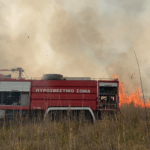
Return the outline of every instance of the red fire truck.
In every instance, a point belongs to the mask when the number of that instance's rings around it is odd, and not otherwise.
[[[96,119],[100,119],[102,112],[111,112],[119,110],[119,98],[118,93],[119,81],[116,79],[99,79],[99,80],[88,78],[82,77],[84,78],[74,77],[64,77],[58,74],[45,74],[40,80],[34,79],[26,79],[21,77],[23,70],[22,68],[18,68],[9,70],[4,69],[0,70],[1,71],[19,71],[19,78],[11,78],[11,75],[4,75],[0,74],[0,118],[11,118],[15,115],[21,112],[22,116],[26,116],[35,117],[39,112],[45,117],[49,115],[59,111],[63,112],[68,111],[75,112],[79,113],[80,111],[85,112],[85,115],[95,121]]]

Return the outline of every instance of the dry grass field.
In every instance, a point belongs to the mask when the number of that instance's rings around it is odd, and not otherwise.
[[[102,120],[98,121],[94,124],[77,121],[69,121],[69,119],[65,119],[58,122],[51,122],[47,120],[43,121],[33,121],[27,119],[18,121],[17,122],[13,121],[9,124],[3,123],[0,128],[0,150],[149,150],[150,148],[149,134],[150,126],[150,110],[147,108],[148,120],[148,129],[147,124],[145,120],[145,110],[141,108],[134,107],[131,103],[130,105],[121,107],[121,111],[122,115],[119,114],[115,115],[115,118],[110,118],[104,115]]]

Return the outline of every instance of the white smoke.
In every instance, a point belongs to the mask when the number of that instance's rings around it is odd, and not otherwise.
[[[119,75],[121,81],[133,89],[137,86],[140,86],[137,64],[133,51],[133,49],[136,51],[140,66],[145,91],[148,93],[150,82],[148,69],[150,64],[149,57],[150,53],[149,36],[149,2],[145,1],[113,1],[105,0],[101,1],[79,0],[75,1],[65,0],[48,0],[44,1],[40,0],[25,0],[27,1],[19,0],[8,1],[0,0],[0,22],[1,20],[0,29],[0,68],[9,68],[22,67],[30,77],[40,77],[47,73],[59,73],[65,76],[80,76],[106,78],[111,77],[111,72],[109,69],[113,67],[115,73]],[[132,80],[131,79],[132,73],[135,73]]]

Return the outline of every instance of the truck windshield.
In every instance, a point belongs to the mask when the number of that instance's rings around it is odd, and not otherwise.
[[[100,90],[101,95],[102,93],[105,94],[117,94],[117,87],[101,87],[99,88]]]

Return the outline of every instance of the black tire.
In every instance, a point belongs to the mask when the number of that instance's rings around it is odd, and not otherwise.
[[[59,74],[44,74],[42,78],[42,80],[63,80],[63,75]]]

